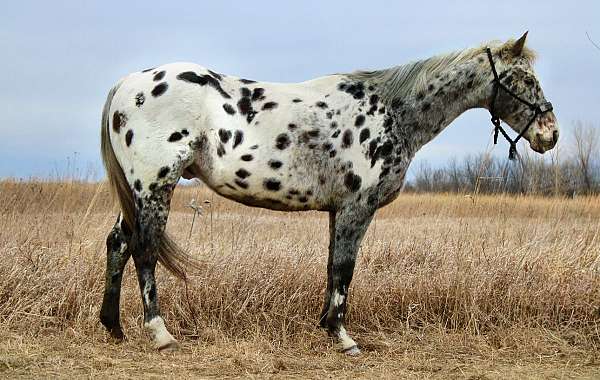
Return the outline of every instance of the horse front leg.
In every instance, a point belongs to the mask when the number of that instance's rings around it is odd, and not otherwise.
[[[356,343],[348,334],[344,325],[346,306],[350,283],[352,279],[358,250],[361,242],[374,214],[374,209],[358,205],[350,205],[330,214],[330,239],[328,265],[328,282],[323,309],[321,314],[320,325],[328,330],[329,335],[335,338],[341,351],[349,355],[359,355],[360,351]]]

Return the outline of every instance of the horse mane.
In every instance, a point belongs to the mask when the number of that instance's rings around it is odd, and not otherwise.
[[[510,50],[515,41],[511,39],[504,43],[497,41],[489,41],[476,47],[439,55],[386,69],[370,71],[360,70],[346,74],[350,80],[363,81],[375,86],[381,91],[382,100],[386,102],[399,97],[404,97],[424,91],[429,80],[447,69],[457,66],[485,52],[486,48],[490,47],[493,54],[497,54],[502,58],[507,58]],[[531,63],[535,62],[536,54],[532,49],[524,46],[521,56]],[[486,58],[485,64],[489,65]]]

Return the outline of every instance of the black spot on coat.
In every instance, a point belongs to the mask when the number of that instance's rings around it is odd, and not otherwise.
[[[236,176],[237,176],[242,179],[244,179],[251,175],[251,173],[246,170],[242,168],[241,168],[235,172]]]
[[[183,136],[182,135],[180,132],[175,132],[171,134],[168,139],[169,142],[175,142],[181,140]]]
[[[283,150],[290,146],[290,141],[289,137],[286,133],[282,133],[277,136],[275,142],[276,149]]]
[[[376,148],[372,155],[371,162],[371,167],[375,166],[376,161],[391,154],[393,150],[393,146],[392,142],[388,140],[380,146]],[[370,144],[370,151],[372,147]]]
[[[345,92],[352,95],[355,99],[362,99],[364,96],[364,86],[362,82],[357,82],[355,83],[340,83],[338,86],[338,90]]]
[[[361,177],[355,174],[351,171],[345,175],[344,180],[344,184],[351,192],[355,192],[359,190],[360,189],[362,180]]]
[[[281,187],[281,185],[280,181],[274,178],[269,178],[264,180],[263,184],[265,188],[266,189],[270,191],[279,191]]]
[[[226,153],[224,145],[221,143],[220,142],[217,148],[217,153],[218,157],[222,157]]]
[[[128,146],[128,148],[131,144],[133,136],[133,131],[130,129],[129,129],[126,134],[125,138],[126,146]]]
[[[273,169],[277,169],[281,168],[283,164],[281,161],[272,159],[268,161],[268,165]]]
[[[115,111],[113,115],[112,126],[113,131],[116,133],[120,133],[120,131],[121,127],[125,127],[127,119],[124,113],[123,113],[119,111]]]
[[[193,83],[197,84],[201,86],[207,85],[207,84],[217,90],[223,97],[228,99],[232,97],[226,92],[222,89],[220,82],[216,79],[209,75],[198,75],[191,71],[187,71],[189,72],[184,72],[177,75],[177,79],[187,82]]]
[[[359,141],[361,144],[365,141],[370,137],[370,132],[368,128],[364,128],[360,133],[359,137]]]
[[[158,173],[158,178],[161,179],[167,176],[167,175],[170,171],[170,168],[166,166],[160,169]]]
[[[351,130],[350,129],[346,129],[348,130],[345,130],[342,136],[342,143],[341,147],[345,149],[345,148],[349,148],[353,143],[353,135]]]
[[[358,127],[362,127],[360,126],[364,125],[365,120],[365,116],[361,114],[360,114],[356,117],[355,122],[355,126]]]
[[[144,92],[139,92],[135,97],[135,104],[137,107],[141,107],[144,103],[145,101],[145,97],[143,93]]]
[[[263,105],[262,110],[270,110],[275,108],[279,105],[275,102],[268,102]]]
[[[233,149],[234,149],[243,142],[243,132],[240,130],[236,130],[234,134],[234,136]]]
[[[369,100],[369,104],[372,106],[376,106],[379,100],[379,98],[377,94],[374,94],[370,96]]]
[[[253,156],[250,154],[246,154],[244,155],[240,156],[241,160],[245,161],[249,162],[247,161],[251,161],[253,160]]]
[[[153,80],[154,81],[159,81],[163,79],[166,73],[164,70],[163,70],[154,75]]]
[[[329,108],[328,107],[327,103],[326,103],[322,101],[317,101],[315,105],[320,108],[323,109]]]
[[[265,99],[264,94],[264,88],[258,88],[255,88],[252,93],[252,101],[258,101],[263,100]]]
[[[166,82],[162,82],[155,86],[151,92],[152,97],[156,97],[160,96],[165,93],[168,87],[168,85]]]
[[[236,112],[232,105],[226,103],[222,105],[225,112],[231,115],[234,115]]]
[[[240,82],[245,84],[249,84],[256,83],[256,81],[248,79],[239,79]]]
[[[246,119],[249,124],[254,118],[257,112],[253,109],[250,98],[248,96],[244,96],[237,102],[238,109],[242,115],[246,115]]]
[[[223,129],[219,129],[218,134],[220,139],[223,144],[225,144],[228,142],[232,135],[231,131]]]
[[[139,192],[142,190],[142,185],[140,180],[138,179],[137,178],[134,182],[134,189]]]

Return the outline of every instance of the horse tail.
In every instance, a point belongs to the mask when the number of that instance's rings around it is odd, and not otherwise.
[[[109,128],[109,114],[112,101],[115,94],[123,81],[119,81],[109,92],[103,108],[102,116],[101,135],[101,148],[102,160],[105,168],[112,193],[117,195],[123,219],[128,228],[132,231],[135,224],[135,205],[132,191],[114,152],[110,139]]]
[[[105,103],[102,114],[101,137],[101,152],[103,162],[107,175],[111,192],[117,196],[122,214],[122,220],[132,233],[130,243],[135,245],[140,236],[140,230],[139,225],[136,221],[136,210],[133,192],[128,182],[121,166],[117,159],[111,143],[109,131],[109,117],[110,107],[114,96],[122,83],[122,79],[110,90]],[[186,280],[185,268],[198,268],[198,263],[181,250],[173,240],[163,231],[156,236],[154,246],[157,250],[158,260],[165,268],[179,279]]]

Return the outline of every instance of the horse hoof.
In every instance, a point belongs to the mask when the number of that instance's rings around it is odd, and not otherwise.
[[[360,355],[361,353],[360,349],[356,346],[358,345],[355,345],[343,350],[342,349],[342,353],[346,354],[346,355],[354,357]]]
[[[120,329],[115,329],[110,331],[110,335],[113,341],[117,343],[119,343],[123,342],[126,338],[121,329],[119,328]]]
[[[181,345],[176,341],[172,341],[162,346],[158,347],[158,351],[162,353],[175,352],[180,350],[181,349]]]

